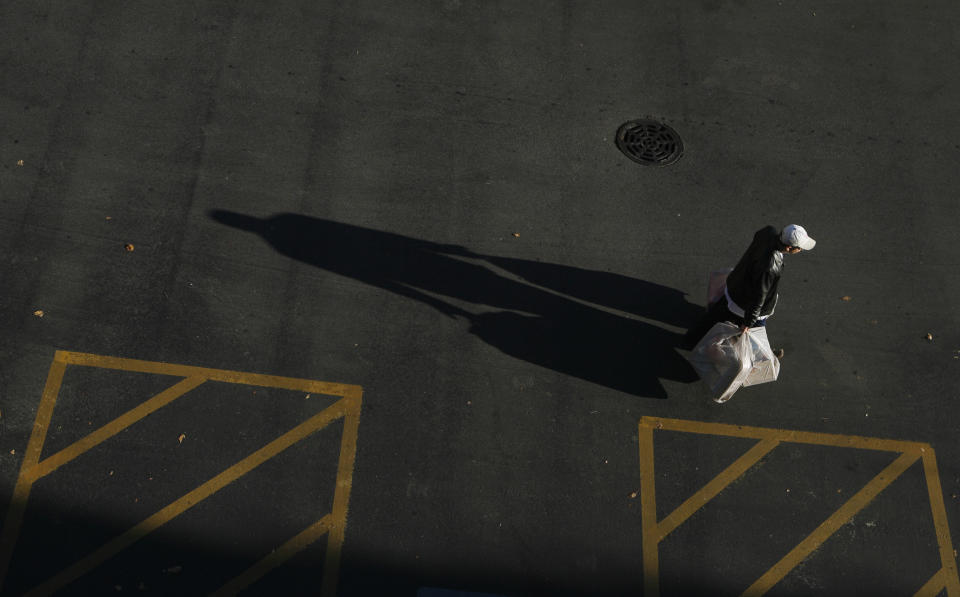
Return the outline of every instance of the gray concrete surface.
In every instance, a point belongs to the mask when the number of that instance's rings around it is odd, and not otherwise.
[[[338,595],[414,595],[425,587],[510,595],[640,595],[644,590],[638,423],[645,416],[929,443],[935,451],[949,531],[960,534],[957,263],[958,41],[960,10],[951,2],[403,2],[9,2],[0,3],[0,236],[3,251],[0,365],[0,509],[8,512],[54,352],[61,350],[359,385],[363,400]],[[52,576],[188,490],[324,406],[274,393],[234,395],[221,388],[200,400],[156,413],[35,485],[2,590],[17,595]],[[338,445],[320,433],[63,588],[64,594],[210,592],[327,512]],[[894,458],[867,451],[784,445],[659,544],[661,595],[738,595]],[[722,407],[712,404],[683,361],[677,338],[703,307],[707,272],[733,263],[762,225],[804,224],[819,244],[811,253],[789,257],[770,337],[787,352],[779,382],[743,390]],[[942,568],[923,470],[917,463],[771,589],[770,595],[912,595]],[[69,371],[47,437],[49,451],[67,445],[178,380]],[[656,432],[657,507],[661,518],[751,446],[748,440]],[[643,167],[622,156],[612,140],[619,124],[642,116],[664,121],[683,137],[685,155],[669,168]],[[325,543],[318,542],[248,587],[249,594],[314,593],[324,574]]]

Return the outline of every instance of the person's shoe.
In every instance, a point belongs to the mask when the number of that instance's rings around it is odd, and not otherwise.
[[[778,360],[783,359],[785,352],[783,348],[780,348],[774,351],[774,355]]]

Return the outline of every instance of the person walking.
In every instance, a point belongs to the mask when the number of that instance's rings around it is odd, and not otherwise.
[[[753,327],[766,325],[766,320],[773,315],[778,297],[778,286],[784,263],[784,255],[795,254],[813,249],[816,243],[802,226],[791,224],[779,230],[772,226],[767,226],[756,232],[750,245],[737,264],[727,277],[723,294],[709,306],[706,315],[688,331],[685,337],[685,344],[692,349],[717,322],[726,321],[738,326],[742,333]],[[782,358],[784,349],[778,349],[775,356]]]

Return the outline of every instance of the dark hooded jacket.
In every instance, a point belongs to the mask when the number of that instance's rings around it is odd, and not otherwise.
[[[781,245],[778,230],[772,226],[768,226],[756,232],[752,242],[727,279],[727,291],[733,302],[744,310],[744,325],[753,327],[760,316],[770,315],[773,311],[777,300],[777,289],[783,266],[783,255],[780,251]]]

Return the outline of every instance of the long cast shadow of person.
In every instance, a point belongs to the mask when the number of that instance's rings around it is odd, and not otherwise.
[[[447,245],[309,216],[285,213],[262,219],[225,210],[212,210],[209,217],[229,226],[258,234],[282,255],[430,305],[447,316],[466,318],[470,323],[470,332],[508,355],[569,375],[639,396],[667,398],[660,379],[688,382],[697,379],[695,372],[674,349],[682,344],[682,335],[611,311],[614,309],[677,326],[686,326],[703,309],[687,302],[681,292],[663,286],[612,274],[552,264],[476,254],[460,246]],[[472,313],[440,297],[491,307],[500,310]]]

